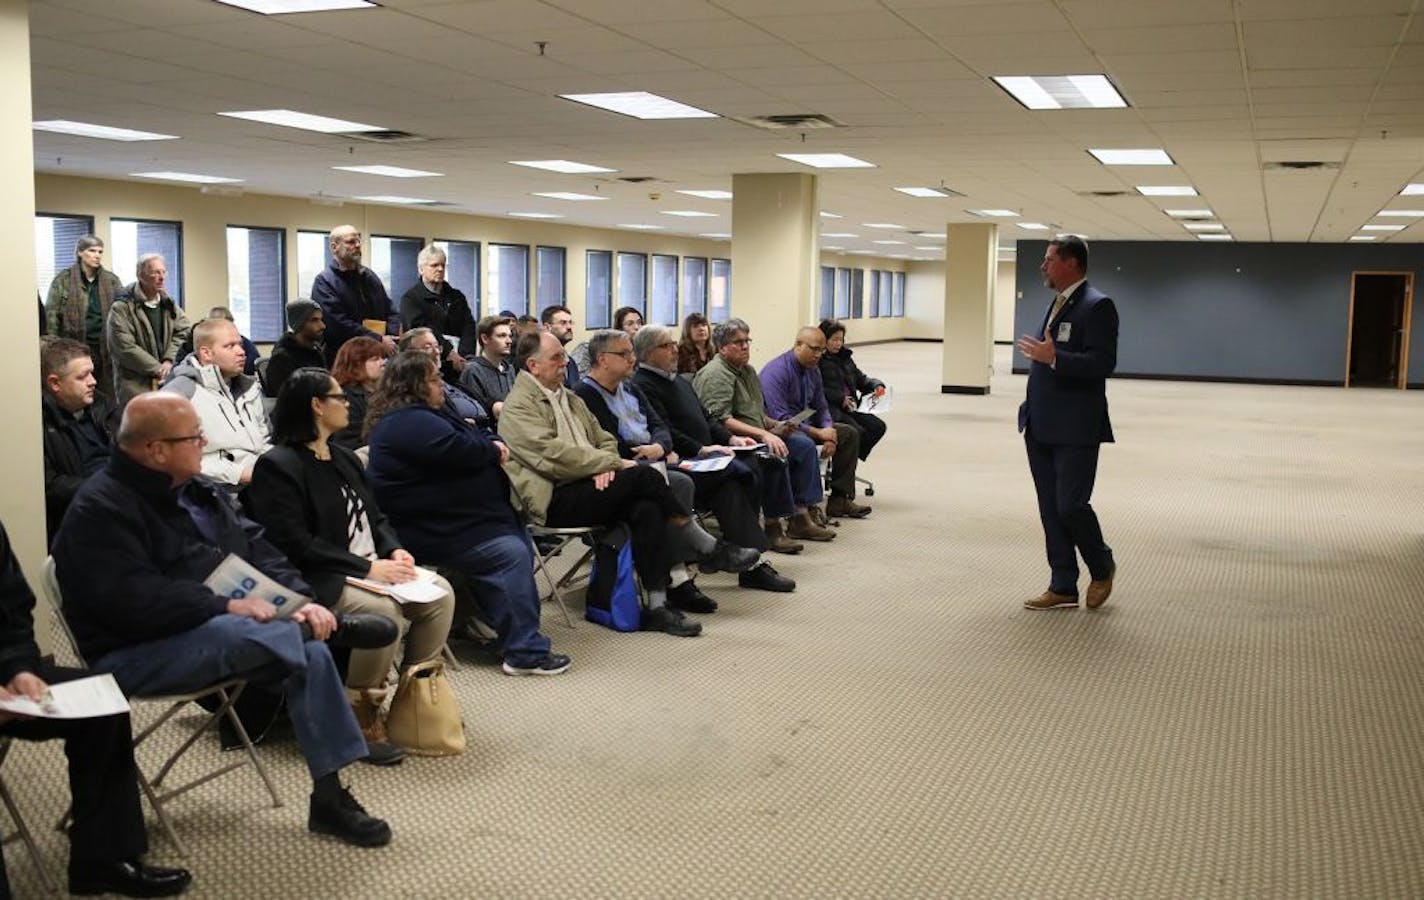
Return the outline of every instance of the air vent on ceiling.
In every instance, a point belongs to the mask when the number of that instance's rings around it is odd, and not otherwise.
[[[798,113],[745,117],[732,117],[737,121],[754,127],[771,130],[820,130],[846,127],[843,123],[823,114]]]
[[[380,143],[397,143],[420,142],[426,141],[427,138],[407,132],[396,130],[381,130],[379,131],[371,131],[336,133],[337,137]]]
[[[1264,163],[1264,170],[1291,171],[1336,170],[1340,168],[1340,162],[1321,161],[1278,161]]]
[[[659,182],[663,180],[652,176],[619,176],[616,180],[628,183],[637,184],[642,184],[652,182]]]
[[[1078,192],[1079,196],[1093,198],[1110,198],[1133,197],[1138,196],[1133,192],[1118,190],[1100,190],[1096,191],[1088,191]]]

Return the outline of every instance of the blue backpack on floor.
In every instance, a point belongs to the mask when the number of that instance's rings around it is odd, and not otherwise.
[[[641,615],[641,604],[634,571],[630,535],[625,525],[620,524],[600,533],[595,540],[594,560],[585,599],[585,616],[587,620],[616,631],[630,632],[639,630]]]

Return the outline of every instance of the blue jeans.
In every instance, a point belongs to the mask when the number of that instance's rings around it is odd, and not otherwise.
[[[106,654],[94,662],[94,670],[112,673],[125,695],[155,695],[192,692],[234,677],[259,682],[281,682],[298,744],[314,781],[368,754],[367,747],[346,695],[345,689],[325,642],[303,640],[298,624],[288,621],[260,622],[224,613],[182,634],[125,647]]]
[[[793,497],[796,507],[805,507],[818,504],[825,498],[821,472],[818,445],[807,435],[797,430],[784,439],[788,449],[788,471],[791,481]]]
[[[469,577],[499,637],[505,661],[514,667],[528,667],[536,664],[550,654],[551,640],[540,632],[540,597],[534,578],[533,554],[526,535],[519,533],[502,535],[468,547],[461,552],[441,559],[440,564],[460,570]]]

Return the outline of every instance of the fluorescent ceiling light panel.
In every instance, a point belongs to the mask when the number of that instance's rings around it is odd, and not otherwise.
[[[367,0],[218,0],[218,2],[266,15],[273,15],[370,8],[377,6]]]
[[[1367,224],[1362,226],[1361,231],[1368,231],[1395,232],[1404,230],[1407,226],[1403,225]]]
[[[537,219],[557,219],[564,217],[558,214],[539,212],[509,212],[508,215],[514,217]]]
[[[1100,74],[1058,76],[994,76],[993,80],[1024,106],[1032,110],[1083,108],[1122,108],[1129,105],[1106,76]]]
[[[609,198],[601,196],[586,194],[575,192],[536,192],[533,196],[570,201],[599,201],[606,200]]]
[[[1210,209],[1168,209],[1163,211],[1171,217],[1180,218],[1207,218],[1214,215]]]
[[[1424,195],[1424,183],[1410,183],[1400,192],[1400,196]]]
[[[334,166],[333,169],[361,174],[400,178],[443,177],[443,173],[385,165],[369,165],[365,166]]]
[[[917,236],[925,239],[940,240],[946,240],[947,237],[945,233],[941,232],[927,232],[922,231],[913,233]]]
[[[722,190],[676,190],[677,193],[704,199],[723,200],[730,200],[733,196],[733,192]]]
[[[1201,232],[1218,231],[1225,231],[1225,226],[1220,223],[1208,223],[1188,222],[1183,225],[1188,230]]]
[[[283,109],[218,112],[221,116],[322,133],[339,133],[385,131],[386,127],[343,120]]]
[[[511,164],[532,168],[569,174],[613,173],[618,171],[617,169],[609,168],[560,159],[548,160],[511,161]]]
[[[822,238],[855,238],[859,236],[853,233],[837,232],[823,232],[821,235]]]
[[[897,187],[893,190],[907,195],[920,198],[945,198],[953,196],[963,196],[955,192],[945,189],[940,189],[924,187]]]
[[[708,212],[691,210],[664,210],[661,214],[686,218],[717,217],[717,214]]]
[[[694,107],[651,93],[639,92],[623,92],[558,95],[565,99],[643,120],[668,119],[717,118],[717,114]]]
[[[843,218],[842,215],[829,212],[824,210],[819,213],[820,217],[824,218],[837,219]]]
[[[841,251],[845,250],[845,246],[836,245],[827,245],[823,248],[824,250]]]
[[[936,246],[916,246],[912,249],[919,251],[941,252],[944,248]]]
[[[1374,235],[1353,235],[1348,240],[1352,242],[1369,242],[1374,241],[1378,238]]]
[[[108,140],[129,142],[179,139],[177,136],[66,120],[46,120],[32,123],[33,130]]]
[[[814,168],[877,168],[875,164],[845,154],[835,153],[812,153],[808,154],[786,153],[777,153],[778,157]]]
[[[892,223],[862,223],[863,227],[890,230],[908,230],[905,226]]]
[[[975,216],[984,217],[1017,217],[1021,214],[1015,211],[1007,209],[981,209],[977,210],[965,210]]]
[[[131,177],[135,177],[200,184],[219,184],[242,183],[243,179],[170,171],[130,173]]]
[[[664,226],[647,224],[625,224],[627,223],[618,225],[615,227],[638,230],[661,230]]]
[[[729,233],[704,233],[697,236],[710,239],[724,240],[731,239],[732,235]]]
[[[1197,234],[1198,240],[1211,241],[1232,241],[1233,237],[1229,234],[1215,233]]]
[[[365,195],[352,197],[356,200],[368,202],[407,205],[428,205],[438,202],[430,199],[415,198],[397,195]]]
[[[1424,218],[1424,210],[1402,209],[1397,210],[1382,210],[1375,214],[1379,217],[1396,217],[1419,218]]]
[[[1144,196],[1198,196],[1197,190],[1190,186],[1137,186],[1136,190]]]
[[[905,245],[906,241],[892,240],[876,240],[871,243],[878,245]]]
[[[1088,152],[1104,165],[1142,166],[1153,165],[1169,166],[1176,164],[1164,149],[1157,148],[1146,148],[1142,149],[1089,149]]]
[[[1015,225],[1021,229],[1039,231],[1040,230],[1048,230],[1049,226],[1043,223],[1033,222],[1016,222]]]

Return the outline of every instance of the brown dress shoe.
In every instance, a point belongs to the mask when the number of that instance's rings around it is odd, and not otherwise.
[[[1079,606],[1078,596],[1060,594],[1049,591],[1045,591],[1042,595],[1024,602],[1024,607],[1033,610],[1068,609],[1075,609]]]
[[[841,516],[851,518],[864,518],[871,513],[872,507],[855,503],[851,498],[836,496],[832,495],[827,502],[827,514],[832,517]]]
[[[787,537],[781,521],[777,519],[767,519],[765,526],[765,531],[768,541],[768,551],[791,555],[799,553],[804,549],[804,545]]]
[[[836,536],[836,532],[815,523],[811,518],[809,513],[803,511],[791,518],[787,533],[789,537],[799,540],[826,542],[833,540]]]
[[[1102,606],[1108,599],[1111,594],[1116,570],[1115,563],[1105,579],[1091,581],[1086,592],[1085,604],[1088,609],[1096,609]]]

